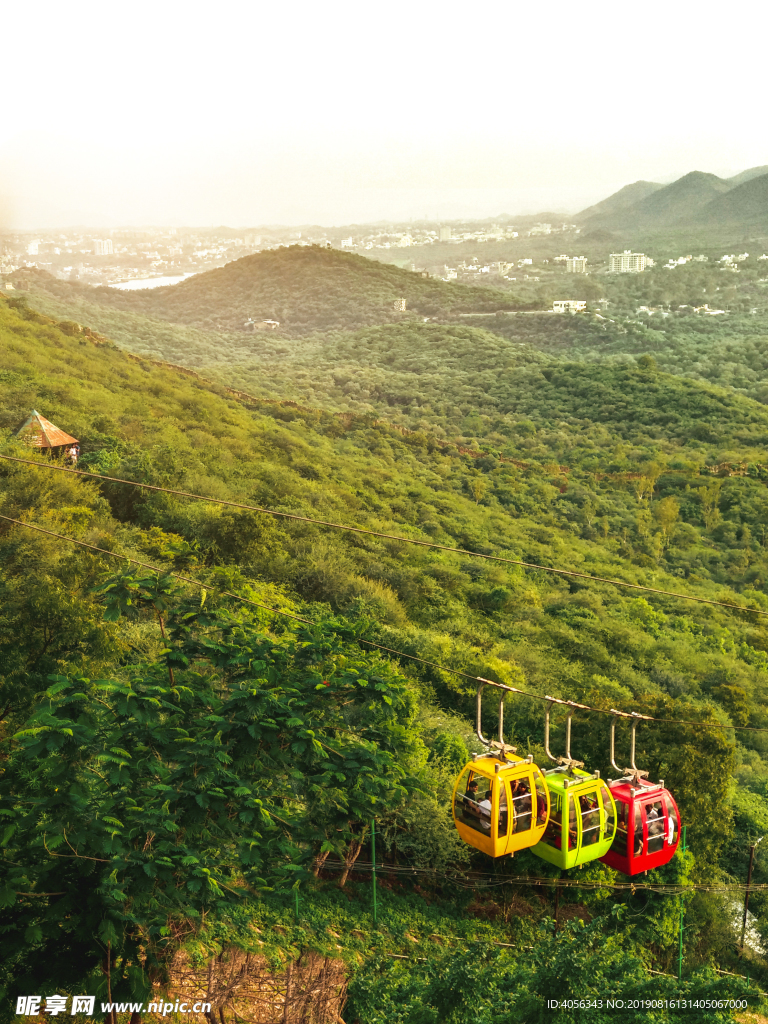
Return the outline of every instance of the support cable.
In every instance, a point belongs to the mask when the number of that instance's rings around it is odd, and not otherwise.
[[[550,567],[497,555],[493,555],[363,528],[349,526],[258,506],[198,495],[190,492],[78,470],[0,454],[0,459],[66,473],[71,475],[127,485],[143,489],[269,515],[352,533],[364,535],[461,555],[489,560],[568,577],[609,584],[618,587],[764,616],[768,616],[768,610],[679,593],[561,568]]]
[[[435,669],[439,671],[469,680],[474,683],[491,686],[506,691],[539,700],[566,705],[581,710],[633,720],[641,718],[645,721],[664,724],[685,725],[708,729],[723,729],[737,731],[768,732],[768,728],[738,726],[730,724],[661,718],[613,709],[602,709],[548,695],[537,694],[445,666],[357,636],[356,641],[367,646]],[[317,625],[314,620],[247,598],[230,591],[218,589],[209,584],[130,557],[126,555],[96,546],[1,514],[0,520],[18,526],[58,539],[100,554],[127,562],[205,590],[214,590],[222,596],[226,596],[245,604],[312,626]]]

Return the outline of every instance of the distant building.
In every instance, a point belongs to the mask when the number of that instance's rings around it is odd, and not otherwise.
[[[111,239],[94,239],[94,255],[113,255],[113,243]]]
[[[34,409],[21,426],[16,432],[15,436],[21,439],[30,446],[48,450],[60,450],[64,445],[77,444],[78,440],[57,427]]]
[[[259,321],[250,319],[243,324],[245,330],[255,331],[274,330],[278,329],[280,326],[280,322],[270,319]]]
[[[721,315],[726,315],[726,311],[719,309],[711,309],[707,303],[700,307],[694,307],[693,311],[696,313],[702,313],[706,315],[714,316]]]
[[[439,240],[442,242],[446,241],[450,241],[452,237],[452,230],[450,226],[441,226],[439,230]]]
[[[393,304],[394,311],[401,312],[406,311],[407,303],[406,298],[400,298],[395,300]]]
[[[574,313],[586,310],[586,300],[555,300],[553,303],[553,312],[558,313]]]
[[[30,241],[26,247],[26,251],[28,255],[39,255],[39,241]]]
[[[580,256],[578,257],[569,257],[566,261],[566,271],[569,273],[578,273],[585,274],[587,261],[586,257]]]
[[[531,229],[529,233],[530,236],[545,235],[551,234],[552,230],[551,224],[541,223],[536,223]]]
[[[353,247],[353,237],[348,237],[350,238],[342,239],[340,244],[342,248],[349,248]]]
[[[609,261],[609,273],[635,273],[644,271],[648,263],[645,254],[634,253],[630,250],[626,250],[621,254],[614,253],[610,254]]]

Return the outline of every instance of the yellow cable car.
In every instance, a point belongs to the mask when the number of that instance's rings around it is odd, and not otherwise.
[[[484,754],[476,754],[461,772],[454,787],[453,802],[454,823],[463,841],[492,857],[502,857],[532,846],[541,840],[549,819],[549,794],[541,770],[533,763],[532,754],[522,760],[514,760],[506,755],[516,753],[516,748],[506,745],[503,738],[503,694],[499,706],[499,741],[488,741],[483,737],[481,729],[481,698],[485,683],[481,681],[477,693],[477,736],[481,743],[490,750]]]

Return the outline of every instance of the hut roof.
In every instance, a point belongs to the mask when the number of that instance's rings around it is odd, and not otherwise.
[[[69,444],[77,443],[77,439],[71,436],[53,424],[34,410],[17,432],[16,436],[26,441],[29,445],[45,449],[49,449]]]

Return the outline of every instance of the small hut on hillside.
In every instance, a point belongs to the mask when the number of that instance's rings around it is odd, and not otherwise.
[[[65,446],[79,443],[77,439],[71,436],[53,424],[34,410],[16,433],[16,436],[32,447],[48,450],[57,453]]]

